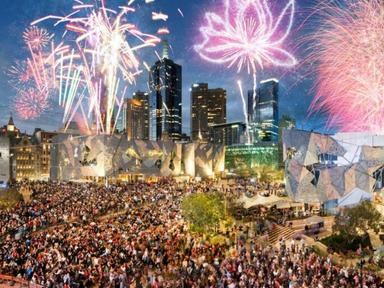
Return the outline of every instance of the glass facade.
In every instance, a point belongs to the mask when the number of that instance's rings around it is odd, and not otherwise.
[[[255,97],[253,91],[248,91],[248,116],[252,132],[254,135],[253,142],[269,142],[278,143],[278,127],[279,123],[278,106],[278,102],[279,82],[275,79],[268,79],[270,80],[261,81],[257,89]]]
[[[226,107],[227,97],[226,90],[220,88],[212,89],[208,89],[208,83],[199,83],[197,84],[193,84],[191,88],[191,135],[193,141],[200,141],[207,142],[211,140],[210,127],[214,125],[226,123]]]
[[[226,147],[225,156],[225,168],[229,171],[234,173],[238,173],[241,171],[252,171],[255,167],[268,166],[276,168],[279,167],[279,157],[278,146],[274,145],[240,145],[238,146]]]
[[[150,128],[149,136],[150,140],[180,140],[182,133],[182,67],[171,60],[164,57],[163,59],[156,62],[154,66],[152,66],[149,77],[149,84],[151,89],[149,102],[150,118],[149,124]]]

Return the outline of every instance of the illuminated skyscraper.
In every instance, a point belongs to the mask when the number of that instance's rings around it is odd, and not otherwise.
[[[125,127],[127,135],[129,140],[143,139],[144,135],[143,136],[144,128],[144,123],[143,104],[139,100],[133,99],[125,99],[124,107],[125,111]]]
[[[142,138],[139,139],[145,140],[149,140],[149,119],[150,121],[149,112],[149,94],[146,92],[138,91],[134,93],[133,94],[133,99],[134,99],[141,102],[141,110],[142,116],[141,114],[142,121],[140,124],[140,134]]]
[[[226,123],[226,105],[227,95],[225,90],[220,88],[214,89],[208,89],[208,83],[199,83],[197,84],[193,84],[191,88],[191,136],[193,141],[197,141],[208,142],[210,139],[210,127],[214,125]]]
[[[149,122],[150,131],[149,136],[150,140],[180,140],[182,133],[182,67],[171,60],[168,55],[169,47],[168,42],[163,41],[164,46],[162,59],[156,62],[151,68],[149,76],[150,94],[149,106],[150,114],[150,124]]]
[[[278,102],[279,82],[275,79],[269,79],[267,80],[261,81],[257,89],[256,99],[253,99],[253,91],[248,91],[248,117],[251,128],[251,133],[256,136],[253,139],[260,142],[278,142],[278,127],[279,123],[278,106]]]
[[[210,126],[211,132],[211,140],[216,144],[223,144],[227,146],[236,145],[244,143],[244,137],[246,129],[246,125],[244,123],[240,122],[234,122],[230,123],[217,124]]]
[[[208,83],[200,83],[198,84],[193,84],[191,88],[191,138],[194,141],[206,141],[209,135],[208,131],[207,118],[208,115],[207,110],[207,105],[206,100],[208,96]]]

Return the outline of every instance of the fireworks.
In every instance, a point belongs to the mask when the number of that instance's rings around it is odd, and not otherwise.
[[[288,52],[282,48],[282,44],[289,34],[293,23],[294,7],[294,1],[290,0],[283,10],[282,14],[275,20],[266,1],[258,0],[237,0],[233,1],[225,0],[225,16],[223,17],[211,12],[206,13],[207,26],[199,28],[204,38],[203,43],[195,46],[195,50],[199,53],[202,58],[213,63],[226,64],[229,68],[236,64],[239,72],[246,66],[248,72],[256,72],[258,65],[262,68],[267,65],[286,66],[292,66],[296,64],[295,58]],[[289,24],[284,27],[279,27],[286,21],[283,21],[284,17],[289,17]]]
[[[31,81],[33,77],[29,68],[27,61],[16,61],[14,65],[9,69],[8,74],[10,78],[11,84],[15,86],[25,85]]]
[[[35,118],[39,117],[42,113],[48,109],[49,105],[46,98],[45,93],[43,93],[38,90],[31,88],[24,90],[20,90],[15,100],[15,109],[18,114],[21,118],[26,120]]]
[[[160,20],[165,21],[167,21],[168,17],[169,16],[161,12],[152,12],[152,20],[156,21]]]
[[[256,91],[256,74],[258,68],[262,69],[267,66],[277,66],[290,67],[296,65],[296,59],[286,50],[282,46],[289,34],[293,24],[294,8],[294,0],[289,0],[278,18],[274,17],[266,0],[224,0],[224,16],[220,16],[215,13],[209,12],[205,14],[207,25],[200,28],[201,33],[203,37],[203,42],[195,46],[195,49],[204,60],[218,64],[225,64],[229,68],[233,66],[237,66],[237,71],[241,73],[246,67],[246,71],[253,74],[254,87],[252,91]],[[254,92],[254,99],[257,94]]]
[[[136,54],[138,50],[147,47],[153,47],[160,42],[159,38],[139,31],[137,27],[127,21],[127,14],[135,12],[133,8],[126,6],[120,6],[118,11],[107,8],[102,0],[100,5],[81,4],[73,6],[74,11],[66,16],[47,16],[32,23],[34,25],[49,19],[57,20],[54,26],[64,23],[66,30],[64,40],[64,44],[69,34],[74,34],[76,38],[74,45],[68,45],[68,49],[54,54],[59,57],[55,62],[55,67],[58,83],[59,104],[64,108],[63,123],[69,123],[81,115],[84,123],[91,121],[95,124],[94,133],[113,133],[116,124],[114,119],[118,117],[122,107],[127,85],[135,83],[135,79],[141,72],[140,67],[141,63]],[[129,42],[138,43],[134,46]],[[70,38],[68,43],[73,44]],[[79,14],[83,16],[74,17]],[[167,16],[162,14],[161,18]]]
[[[10,83],[16,90],[18,94],[15,104],[16,111],[22,119],[26,119],[26,117],[37,118],[43,112],[49,108],[49,100],[50,94],[55,87],[55,54],[59,51],[60,47],[55,47],[51,40],[53,35],[49,34],[45,29],[41,29],[33,25],[24,31],[23,38],[29,54],[27,59],[15,62],[8,71],[8,75],[10,79]],[[30,100],[30,107],[28,107],[28,100]]]
[[[170,34],[170,32],[168,28],[165,27],[163,28],[158,29],[157,34],[161,35]]]
[[[27,29],[23,34],[23,38],[26,44],[33,50],[40,50],[47,46],[50,42],[53,36],[53,35],[49,34],[47,30],[39,28],[35,26],[32,26]]]
[[[310,107],[310,113],[322,110],[329,114],[328,127],[338,127],[343,131],[369,131],[379,133],[384,133],[384,45],[384,34],[383,30],[384,24],[384,8],[379,0],[361,1],[350,6],[346,9],[335,6],[328,6],[326,18],[318,33],[314,35],[315,45],[313,49],[314,53],[311,57],[311,61],[318,63],[317,73],[318,77],[316,86],[317,93]]]

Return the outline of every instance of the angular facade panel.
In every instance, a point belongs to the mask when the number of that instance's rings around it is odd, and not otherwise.
[[[338,199],[349,193],[356,187],[368,192],[374,192],[379,186],[377,181],[382,180],[382,174],[376,172],[384,166],[384,138],[376,135],[370,135],[358,133],[342,133],[334,135],[326,135],[322,134],[296,130],[283,130],[283,146],[286,171],[286,188],[288,195],[296,201],[307,202],[325,202],[331,200]]]
[[[224,147],[210,144],[201,144],[197,143],[185,144],[181,144],[169,141],[128,140],[126,135],[107,135],[72,137],[67,135],[60,135],[54,138],[54,144],[51,152],[52,160],[51,179],[63,181],[76,180],[92,177],[115,177],[120,174],[124,173],[131,174],[142,174],[146,176],[154,176],[163,177],[184,175],[189,176],[211,177],[216,173],[222,172],[220,163],[224,163]]]

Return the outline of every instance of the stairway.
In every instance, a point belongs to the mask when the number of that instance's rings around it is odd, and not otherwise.
[[[291,238],[295,235],[295,231],[294,230],[287,227],[282,226],[278,225],[274,225],[274,226],[271,231],[268,232],[268,242],[272,245],[273,245],[277,244],[280,239],[283,238],[286,240],[290,239]]]

